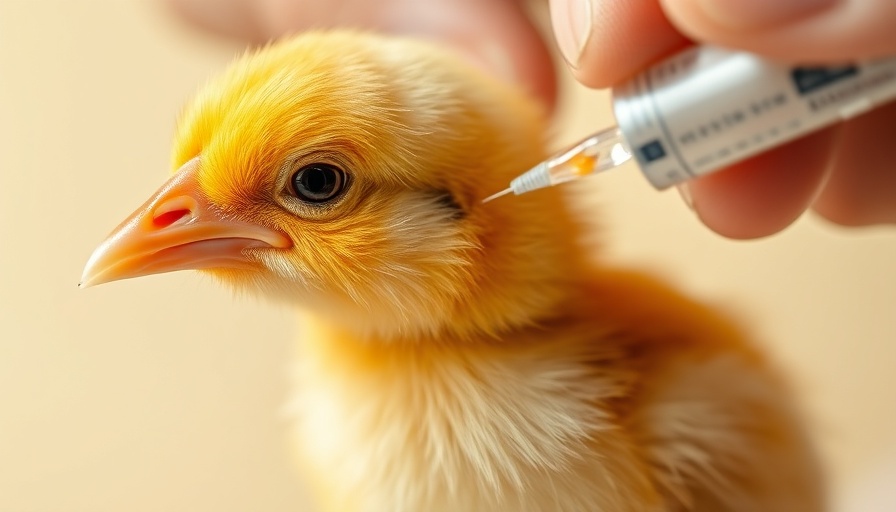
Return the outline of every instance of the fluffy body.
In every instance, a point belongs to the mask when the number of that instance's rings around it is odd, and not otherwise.
[[[480,200],[546,156],[542,112],[524,94],[483,74],[446,51],[419,42],[354,33],[310,33],[242,57],[198,96],[181,118],[174,151],[175,169],[198,155],[200,188],[219,209],[242,222],[252,222],[286,234],[294,243],[291,249],[251,249],[262,270],[215,270],[211,273],[240,289],[256,290],[296,304],[303,311],[292,408],[299,460],[326,510],[376,512],[464,511],[814,511],[823,509],[820,476],[790,395],[770,364],[723,315],[682,297],[649,277],[590,264],[580,225],[564,205],[563,190],[546,190],[482,205]],[[338,165],[350,175],[350,188],[332,204],[308,207],[283,192],[291,170],[318,160]]]

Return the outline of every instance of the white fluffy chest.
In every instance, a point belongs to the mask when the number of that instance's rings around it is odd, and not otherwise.
[[[620,392],[621,383],[610,374],[595,371],[593,350],[580,350],[568,343],[511,350],[506,348],[399,350],[389,353],[345,353],[345,347],[329,347],[324,339],[302,344],[295,375],[295,389],[290,409],[295,416],[295,433],[302,460],[320,486],[324,499],[334,510],[373,512],[466,511],[518,511],[645,510],[627,501],[644,486],[649,487],[623,435],[600,404]]]

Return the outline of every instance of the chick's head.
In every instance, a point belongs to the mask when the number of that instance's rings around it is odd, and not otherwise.
[[[490,77],[446,51],[421,42],[350,32],[309,33],[240,57],[226,73],[206,86],[183,112],[174,140],[174,176],[99,247],[89,262],[82,282],[90,284],[185,268],[201,269],[240,289],[258,290],[297,303],[349,329],[385,338],[418,338],[430,335],[492,333],[535,321],[560,302],[571,262],[573,230],[556,192],[545,191],[483,205],[480,201],[544,157],[543,118],[537,105],[522,93]]]

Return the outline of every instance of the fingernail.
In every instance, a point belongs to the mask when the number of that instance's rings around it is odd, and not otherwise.
[[[691,211],[696,211],[694,199],[689,185],[686,183],[679,183],[676,187],[682,199]]]
[[[754,0],[750,1],[738,0],[697,0],[696,3],[708,18],[722,26],[739,29],[750,28],[757,28],[792,21],[814,13],[836,3],[837,0]]]
[[[591,35],[593,22],[593,11],[592,0],[553,0],[550,5],[551,17],[553,29],[562,55],[569,65],[576,69],[581,58],[582,53]]]

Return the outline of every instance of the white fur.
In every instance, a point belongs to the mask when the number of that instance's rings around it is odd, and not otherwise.
[[[331,351],[326,340],[334,340],[333,333],[307,330],[295,374],[296,392],[289,409],[295,417],[295,433],[303,459],[320,480],[333,482],[324,494],[336,498],[332,509],[371,512],[505,511],[509,512],[636,511],[660,510],[645,472],[636,462],[634,450],[601,404],[622,392],[625,386],[620,375],[594,373],[593,365],[613,354],[602,354],[591,343],[564,344],[547,348],[516,339],[509,348],[438,349],[413,347],[393,348],[389,357],[359,367],[350,363],[339,366],[340,353]]]

